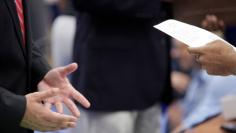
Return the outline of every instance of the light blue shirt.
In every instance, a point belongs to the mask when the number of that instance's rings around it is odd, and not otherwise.
[[[183,119],[187,118],[189,114],[195,110],[204,98],[206,94],[208,87],[207,87],[210,82],[212,78],[206,72],[202,70],[195,70],[192,74],[192,79],[187,89],[184,99],[180,101],[181,106],[182,104],[183,112]]]
[[[204,87],[203,85],[205,91],[204,94],[201,93],[202,96],[200,96],[201,97],[200,101],[194,109],[195,110],[191,109],[193,111],[192,112],[188,114],[186,118],[184,118],[183,122],[183,126],[186,128],[190,128],[194,125],[200,123],[213,116],[217,114],[222,112],[220,102],[221,98],[228,95],[236,95],[236,76],[226,76],[228,77],[216,76],[204,75],[205,79],[205,83]],[[197,97],[199,98],[199,93],[196,92],[199,92],[195,90],[195,92],[190,92],[188,93],[189,95],[192,94],[191,96],[186,96],[189,97]],[[188,108],[189,107],[183,104],[186,107],[184,108]],[[204,89],[202,88],[198,88],[199,90]],[[194,90],[190,90],[190,91],[194,91]]]

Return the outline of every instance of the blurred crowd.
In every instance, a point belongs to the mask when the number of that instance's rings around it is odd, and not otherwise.
[[[92,108],[88,110],[81,108],[81,118],[78,123],[78,127],[74,129],[62,130],[56,132],[73,133],[164,133],[179,133],[182,131],[187,132],[196,126],[216,116],[222,114],[222,108],[220,102],[222,98],[228,95],[236,95],[236,76],[230,76],[225,77],[208,75],[195,60],[195,56],[188,53],[187,46],[181,42],[170,38],[160,33],[153,33],[152,29],[146,28],[144,22],[157,16],[159,17],[157,23],[169,19],[175,19],[201,27],[223,38],[232,44],[236,44],[236,17],[233,17],[236,12],[236,1],[232,0],[223,1],[217,0],[200,0],[196,1],[188,0],[166,0],[153,2],[154,6],[148,5],[151,11],[153,8],[160,8],[159,14],[152,17],[147,17],[146,12],[134,15],[135,9],[128,11],[129,5],[135,3],[134,0],[121,8],[111,5],[98,7],[103,3],[93,4],[91,0],[86,3],[86,1],[77,2],[70,0],[31,0],[31,15],[33,39],[44,51],[48,59],[54,67],[67,64],[74,61],[82,65],[80,70],[71,78],[75,86],[91,100]],[[137,52],[132,51],[133,57],[127,52],[136,44],[141,50]],[[150,21],[150,25],[158,24],[154,21]],[[97,73],[101,73],[102,77],[97,77]],[[111,92],[110,88],[118,88]],[[118,47],[119,43],[126,44]],[[155,70],[154,66],[157,66],[159,70]],[[148,48],[140,46],[145,44]],[[149,48],[153,50],[150,55]],[[143,7],[144,11],[150,10]],[[149,87],[154,89],[147,91]],[[88,64],[93,62],[94,66]],[[108,106],[111,108],[106,108],[102,106]],[[131,65],[138,65],[135,68]],[[115,1],[121,3],[125,1]],[[111,47],[109,42],[113,42]],[[169,55],[164,55],[166,51]],[[106,76],[110,74],[114,77]],[[98,46],[102,43],[103,47]],[[149,36],[141,37],[148,34]],[[122,57],[120,61],[118,57]],[[125,104],[130,102],[133,104]],[[156,63],[152,62],[160,61]],[[126,88],[122,90],[118,89]]]

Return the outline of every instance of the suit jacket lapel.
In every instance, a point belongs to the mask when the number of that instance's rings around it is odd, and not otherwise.
[[[15,3],[14,0],[5,0],[6,4],[8,7],[8,9],[11,15],[11,17],[13,21],[15,29],[15,33],[16,32],[19,43],[20,46],[22,50],[25,57],[26,59],[26,52],[24,47],[23,46],[23,41],[22,34],[20,26],[20,21],[19,23],[18,15],[16,9]]]

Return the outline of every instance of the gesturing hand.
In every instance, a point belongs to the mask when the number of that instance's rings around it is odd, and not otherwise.
[[[78,109],[74,102],[73,102],[72,98],[80,103],[85,107],[87,108],[91,106],[90,105],[89,101],[72,86],[69,81],[67,77],[67,75],[68,75],[75,71],[78,67],[76,63],[73,63],[69,65],[68,66],[55,68],[50,71],[46,74],[44,78],[38,85],[39,92],[40,91],[49,90],[54,88],[58,88],[60,92],[61,93],[57,96],[52,98],[45,99],[45,104],[47,108],[51,108],[51,104],[55,104],[56,108],[59,113],[63,113],[63,104],[61,103],[64,103],[72,113],[74,116],[79,117],[80,114]]]
[[[27,100],[26,110],[23,118],[21,122],[21,126],[25,128],[28,128],[34,130],[43,131],[51,131],[68,128],[75,127],[76,125],[77,118],[73,116],[66,115],[53,112],[49,109],[45,108],[45,107],[42,103],[43,100],[54,96],[58,95],[59,92],[58,89],[51,89],[53,90],[49,90],[41,92],[37,92],[26,95],[26,102]]]

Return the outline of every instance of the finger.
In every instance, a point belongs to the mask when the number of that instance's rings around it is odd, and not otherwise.
[[[75,117],[79,117],[80,116],[80,112],[79,112],[78,108],[72,100],[68,98],[64,99],[64,102],[67,107]]]
[[[188,47],[188,52],[191,54],[195,54],[200,55],[198,54],[203,54],[203,52],[205,48],[205,46],[200,46],[202,47]]]
[[[52,112],[51,110],[50,115],[49,117],[51,122],[53,123],[57,123],[59,125],[63,123],[64,122],[77,122],[77,118],[73,116],[62,114],[56,113],[58,112]]]
[[[63,104],[60,102],[56,102],[55,105],[56,106],[57,112],[62,114],[63,112]]]
[[[58,126],[49,126],[45,125],[37,128],[33,128],[31,129],[36,130],[42,132],[47,132],[59,130]]]
[[[34,97],[37,99],[35,100],[42,101],[49,98],[53,97],[59,94],[60,91],[58,90],[60,89],[54,88],[46,91],[44,91],[34,93]]]
[[[207,63],[204,57],[205,56],[200,56],[199,54],[198,61],[201,65],[205,65]]]
[[[200,55],[198,54],[196,54],[195,57],[196,62],[199,62]]]
[[[52,105],[51,103],[47,102],[45,102],[45,106],[47,109],[51,109]]]
[[[75,128],[76,126],[76,122],[63,122],[59,124],[52,126],[51,124],[53,123],[46,124],[48,125],[41,126],[37,128],[38,127],[34,127],[34,131],[35,130],[43,132],[46,132],[59,130],[63,130],[69,128]]]
[[[208,69],[206,68],[208,76],[209,75],[214,75],[219,74],[215,72],[210,69]]]
[[[41,126],[43,127],[33,128],[31,129],[42,132],[47,132],[59,130],[61,128],[58,128],[58,126],[53,127],[47,126]]]
[[[63,75],[61,76],[66,76],[70,74],[75,71],[78,67],[79,66],[75,63],[72,63],[64,67],[61,67],[59,70],[59,72]]]
[[[86,108],[88,108],[92,105],[90,103],[83,95],[73,88],[72,91],[72,97],[82,105]]]
[[[68,128],[75,128],[76,126],[76,122],[63,122],[63,124],[61,126],[61,130]]]

